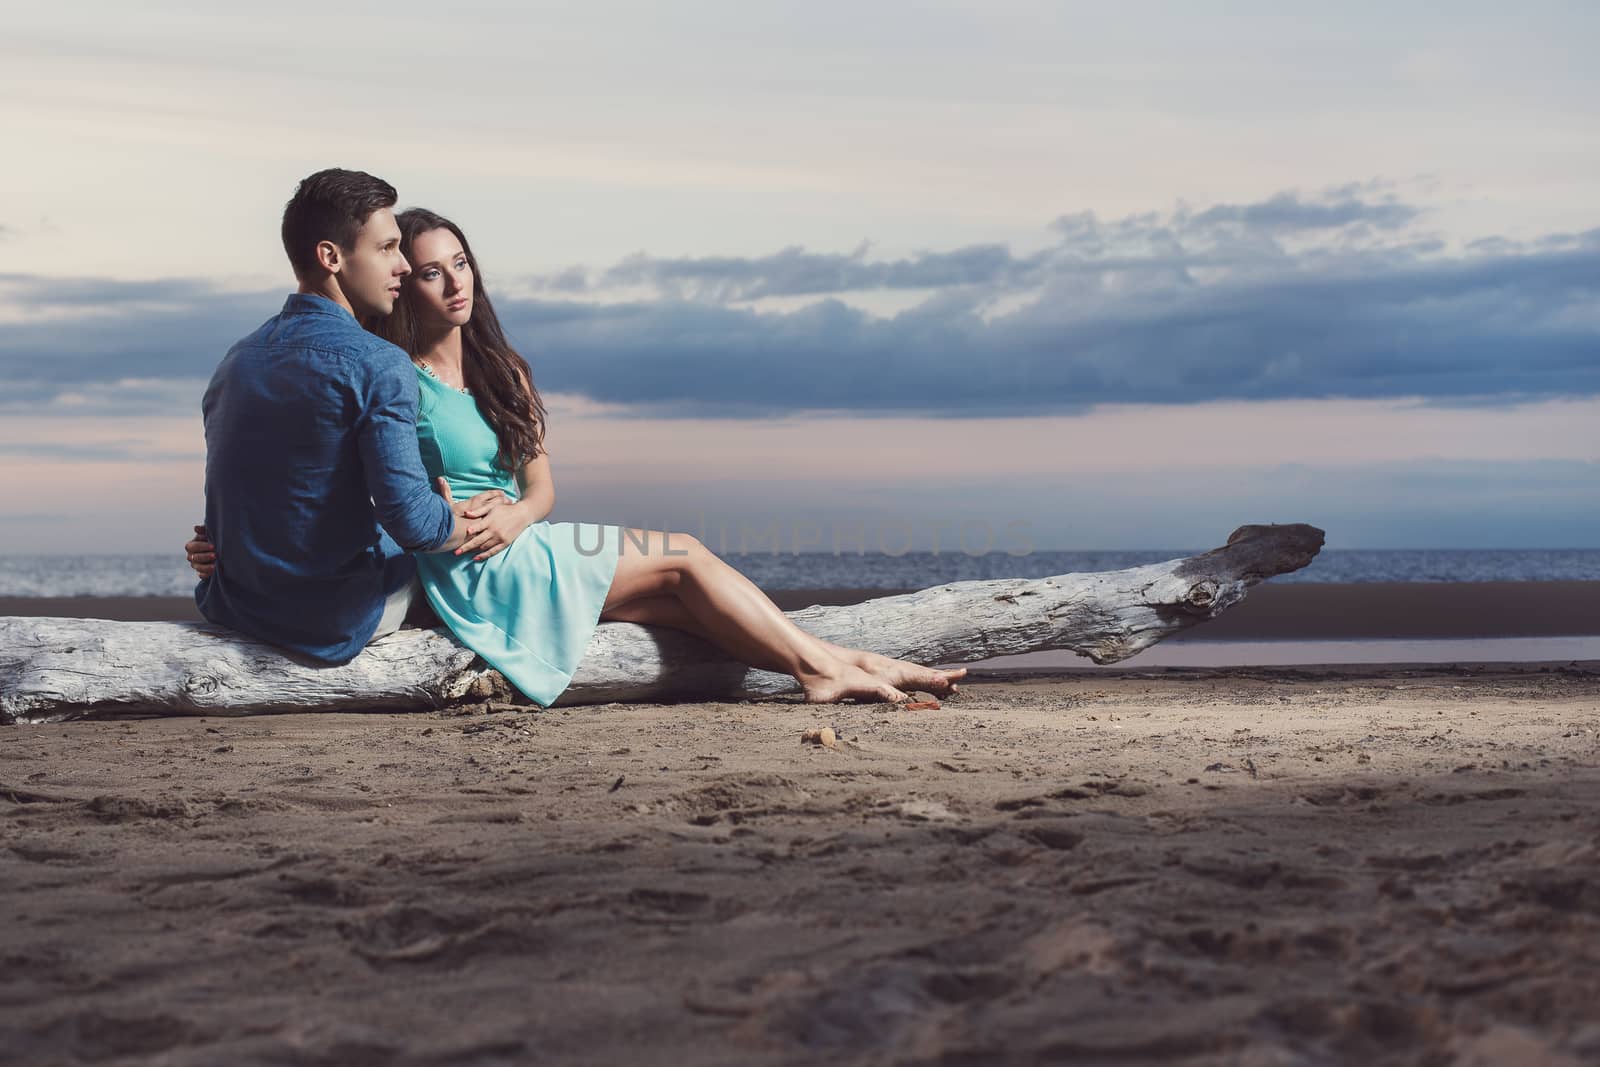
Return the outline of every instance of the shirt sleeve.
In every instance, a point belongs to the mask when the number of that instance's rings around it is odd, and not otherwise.
[[[455,521],[451,507],[431,486],[420,456],[417,434],[419,392],[415,373],[400,351],[370,354],[363,369],[367,372],[356,393],[361,407],[357,422],[358,441],[368,489],[381,527],[406,551],[431,551],[448,541]]]

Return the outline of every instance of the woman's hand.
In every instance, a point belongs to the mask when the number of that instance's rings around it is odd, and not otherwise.
[[[524,501],[511,501],[502,495],[499,499],[481,502],[467,515],[478,514],[470,522],[467,529],[467,539],[454,553],[458,556],[475,551],[474,561],[482,561],[501,552],[535,521]]]
[[[500,490],[494,489],[478,493],[464,503],[459,512],[463,518],[474,519],[483,517],[491,508],[514,502]],[[448,500],[448,482],[442,477],[438,480],[446,486],[445,492]]]
[[[209,578],[215,570],[215,550],[203,525],[194,525],[195,538],[184,545],[188,563],[201,579]]]

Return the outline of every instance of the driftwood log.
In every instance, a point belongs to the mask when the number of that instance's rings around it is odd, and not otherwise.
[[[346,666],[317,666],[219,627],[200,624],[0,617],[0,722],[53,722],[80,718],[187,714],[230,715],[308,711],[432,709],[510,692],[503,678],[443,631],[406,629],[374,643]],[[1068,574],[1045,578],[962,581],[848,606],[814,606],[788,613],[798,626],[827,640],[925,664],[955,664],[1039,650],[1069,649],[1102,664],[1125,660],[1163,638],[1214,617],[1242,599],[1251,584],[1307,566],[1323,545],[1323,531],[1305,524],[1240,526],[1223,547],[1191,557],[1116,571]],[[571,683],[557,703],[562,706],[623,701],[759,699],[799,690],[790,676],[745,667],[689,633],[609,621],[599,626]]]

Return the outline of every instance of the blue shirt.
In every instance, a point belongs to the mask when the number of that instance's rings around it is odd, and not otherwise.
[[[416,424],[419,393],[415,368],[403,351],[362,329],[350,312],[323,296],[291,294],[280,313],[228,350],[209,383],[202,404],[207,449],[205,522],[217,555],[217,570],[196,588],[196,602],[206,619],[321,661],[342,664],[357,655],[376,630],[386,596],[410,581],[416,570],[406,551],[431,551],[447,541],[454,525],[451,508],[431,487],[420,458]]]

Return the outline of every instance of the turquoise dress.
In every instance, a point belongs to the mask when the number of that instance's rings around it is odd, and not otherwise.
[[[501,552],[481,562],[449,552],[415,554],[420,582],[433,609],[457,638],[500,672],[530,700],[547,707],[567,687],[595,629],[617,567],[621,536],[619,528],[600,524],[540,521],[531,525]],[[445,476],[457,501],[497,488],[514,500],[520,496],[515,476],[494,466],[499,442],[470,395],[454,388],[419,366],[420,399],[418,429],[421,457],[431,479]]]

